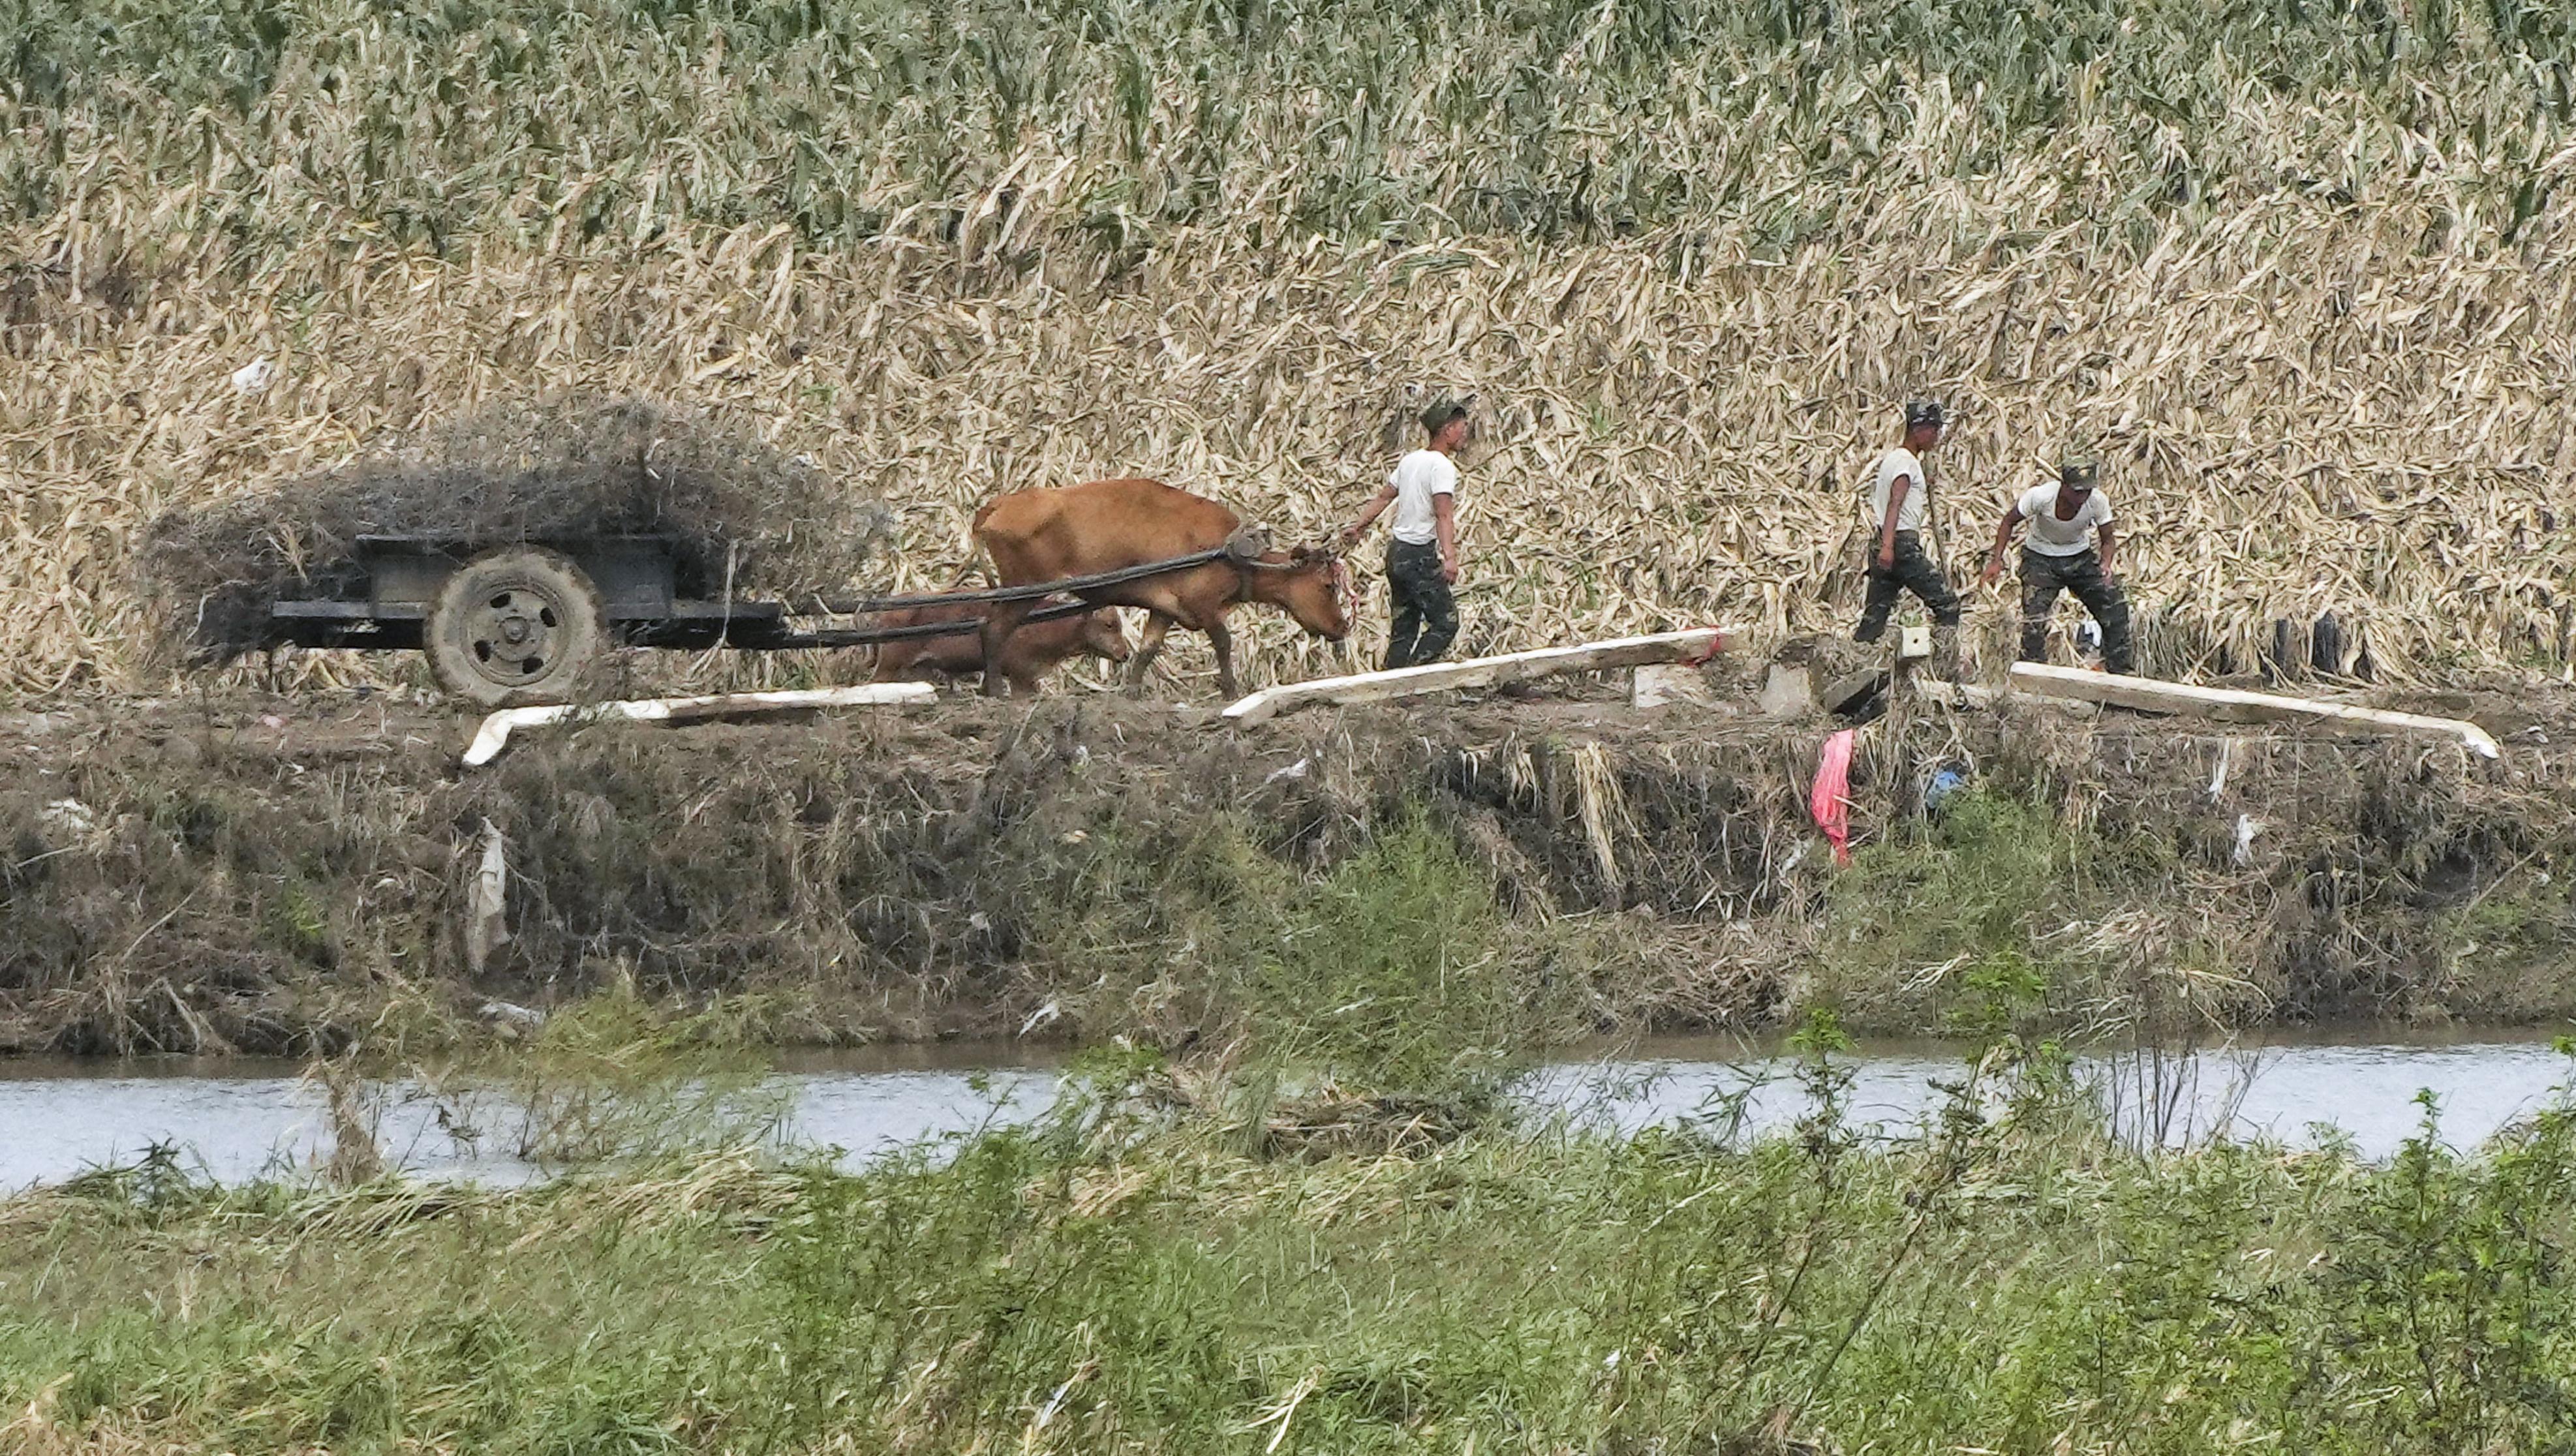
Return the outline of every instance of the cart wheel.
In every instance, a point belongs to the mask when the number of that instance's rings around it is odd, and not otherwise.
[[[487,708],[566,702],[601,648],[603,611],[597,589],[577,564],[557,552],[518,546],[490,552],[458,569],[444,583],[432,608],[424,638],[434,677],[452,694]]]

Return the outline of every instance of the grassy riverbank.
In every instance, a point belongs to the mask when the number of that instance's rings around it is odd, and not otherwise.
[[[2567,1439],[2576,1300],[2559,1274],[2576,1199],[2576,1119],[2560,1110],[2465,1162],[2429,1134],[2384,1166],[2238,1146],[2145,1156],[2110,1140],[2048,1065],[1988,1061],[1982,1083],[1911,1144],[1861,1144],[1831,1116],[1754,1146],[1727,1139],[1722,1109],[1699,1129],[1618,1141],[1474,1119],[1438,1124],[1395,1103],[1358,1118],[1374,1137],[1307,1139],[1320,1104],[1145,1061],[1099,1069],[1092,1100],[1051,1122],[845,1177],[711,1155],[513,1193],[401,1187],[206,1189],[142,1169],[0,1205],[0,1440],[36,1456],[83,1451],[1314,1451],[1738,1452],[1818,1449],[2481,1451],[2546,1449]],[[1831,1094],[1829,1060],[1805,1075]]]
[[[31,1050],[415,1054],[517,1028],[501,1003],[547,1011],[620,987],[667,1009],[722,1008],[756,1040],[790,1044],[1022,1034],[1188,1046],[1334,1010],[1351,1021],[1437,1004],[1439,1020],[1481,1027],[1504,1013],[1532,1044],[1608,1032],[1770,1025],[1828,1007],[1858,1030],[1934,1033],[2217,1026],[2354,1017],[2529,1022],[2576,1012],[2570,943],[2569,756],[2527,733],[2492,772],[2386,745],[2109,721],[1933,712],[1872,727],[1855,771],[1857,863],[1838,870],[1805,813],[1820,726],[1634,714],[1614,702],[1556,701],[1305,714],[1251,733],[1191,727],[1165,706],[1083,698],[1030,709],[951,701],[917,717],[532,736],[490,770],[458,776],[448,755],[459,724],[357,704],[331,716],[198,706],[59,724],[0,770],[0,1043]],[[465,953],[467,889],[490,831],[505,843],[507,940],[478,970]],[[1930,771],[1958,763],[1975,783],[1935,821],[1919,808]]]

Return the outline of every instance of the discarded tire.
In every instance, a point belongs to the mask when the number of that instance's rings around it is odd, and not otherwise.
[[[461,567],[441,586],[423,635],[434,676],[447,692],[487,708],[567,702],[603,646],[603,613],[598,590],[578,565],[557,552],[519,546],[491,552]]]

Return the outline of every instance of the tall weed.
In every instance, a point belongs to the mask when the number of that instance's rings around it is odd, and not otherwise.
[[[199,1190],[181,1198],[110,1179],[0,1204],[0,1438],[42,1452],[86,1442],[252,1450],[454,1445],[485,1449],[1219,1451],[1946,1449],[2398,1451],[2554,1449],[2576,1435],[2563,1391],[2576,1305],[2562,1271],[2576,1211],[2576,1124],[2559,1108],[2478,1153],[2445,1150],[2434,1126],[2387,1165],[2231,1143],[2141,1154],[2069,1120],[2081,1108],[2006,1048],[1968,1072],[1951,1106],[1913,1138],[1889,1143],[1826,1128],[1743,1144],[1670,1129],[1627,1139],[1490,1129],[1427,1150],[1286,1160],[1237,1151],[1186,1118],[1086,1112],[918,1151],[853,1175],[695,1167],[518,1192]],[[1838,1055],[1821,1029],[1809,1052],[1827,1075]]]

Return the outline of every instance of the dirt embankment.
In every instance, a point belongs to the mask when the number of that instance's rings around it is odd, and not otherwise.
[[[2506,762],[2471,766],[2456,750],[2051,713],[1900,713],[1865,732],[1854,778],[1859,863],[1835,870],[1804,813],[1824,727],[1555,698],[1303,713],[1249,732],[1210,726],[1204,712],[1088,695],[1017,706],[951,698],[920,712],[672,730],[618,726],[529,735],[484,772],[455,766],[472,720],[393,706],[382,696],[95,707],[0,726],[0,1048],[292,1051],[465,1035],[612,983],[687,1004],[724,1001],[782,1042],[973,1034],[1207,1036],[1281,988],[1316,925],[1463,913],[1436,952],[1532,1001],[1568,1031],[1758,1023],[1829,1003],[1857,1026],[1935,1031],[1980,1016],[2094,1025],[2175,1016],[2230,1022],[2358,1016],[2532,1020],[2576,1010],[2569,896],[2576,712],[2526,704],[2505,723]],[[464,912],[489,825],[506,841],[508,941],[470,970]],[[1942,765],[1965,768],[1975,791],[1927,819],[1921,789]]]

